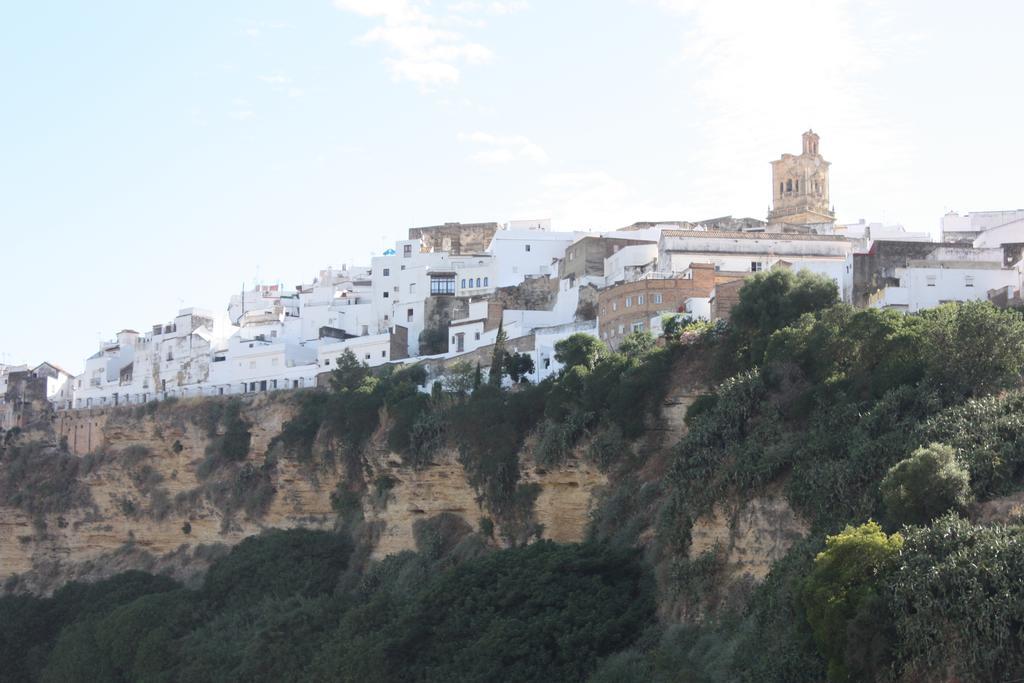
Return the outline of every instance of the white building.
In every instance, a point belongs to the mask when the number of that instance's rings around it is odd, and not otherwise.
[[[541,222],[537,228],[530,229],[508,228],[496,232],[487,251],[495,258],[495,287],[513,286],[530,277],[557,275],[556,261],[563,257],[566,249],[583,233],[560,232],[551,232],[547,222]]]
[[[984,232],[1024,220],[1024,209],[1017,210],[970,212],[964,216],[951,211],[941,218],[942,241],[973,244]]]
[[[631,280],[646,270],[652,270],[657,266],[658,252],[658,243],[634,245],[624,247],[604,260],[604,278],[602,286],[611,286],[618,283]]]
[[[828,276],[835,281],[843,301],[851,301],[853,284],[852,265],[853,244],[843,236],[766,232],[664,231],[658,246],[658,271],[664,273],[682,273],[694,263],[714,264],[716,270],[732,272],[756,272],[770,269],[783,260],[795,271],[806,270]]]
[[[1016,269],[1002,267],[1002,249],[983,249],[959,248],[946,245],[936,245],[936,249],[924,258],[907,260],[905,267],[894,268],[896,283],[882,288],[870,295],[868,306],[913,312],[947,303],[977,300],[988,300],[990,290],[1020,286],[1019,274]]]
[[[856,242],[856,248],[863,250],[867,249],[873,241],[902,241],[929,242],[933,241],[931,233],[918,231],[914,232],[908,231],[900,224],[885,225],[879,222],[867,222],[861,218],[857,223],[839,224],[835,225],[835,233]]]

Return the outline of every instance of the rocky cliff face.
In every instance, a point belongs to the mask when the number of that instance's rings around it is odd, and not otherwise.
[[[199,471],[212,437],[197,418],[208,401],[190,400],[148,412],[128,409],[66,413],[55,417],[53,432],[28,435],[52,450],[62,440],[78,462],[74,484],[80,485],[89,504],[74,506],[48,501],[57,510],[28,512],[22,507],[0,504],[0,579],[7,589],[47,593],[70,579],[92,579],[134,568],[168,573],[185,581],[202,573],[210,561],[244,538],[267,528],[333,528],[338,520],[330,495],[346,477],[343,465],[311,467],[287,458],[275,458],[269,477],[275,491],[264,513],[249,515],[239,506],[224,506],[224,483],[214,484]],[[416,470],[402,466],[401,459],[382,446],[383,439],[374,439],[364,456],[363,477],[368,482],[387,480],[390,488],[382,492],[370,485],[361,500],[364,518],[375,529],[373,555],[379,557],[414,548],[413,523],[446,512],[459,515],[474,529],[485,514],[453,451],[443,451],[428,465]],[[545,538],[566,542],[582,540],[593,501],[593,491],[608,480],[595,468],[577,460],[553,471],[539,470],[525,453],[522,459],[522,480],[541,486],[533,511]],[[295,413],[294,402],[262,396],[245,403],[241,415],[251,426],[251,446],[244,465],[260,471],[266,463],[271,440]]]
[[[209,448],[224,431],[216,416],[224,401],[195,399],[144,407],[62,413],[53,417],[52,427],[21,436],[49,456],[38,461],[0,462],[0,485],[6,486],[6,498],[0,498],[0,583],[6,591],[50,592],[71,579],[92,580],[130,569],[165,573],[188,582],[201,576],[210,562],[246,537],[268,528],[338,528],[343,522],[331,497],[339,488],[359,492],[355,507],[373,558],[415,549],[415,523],[446,513],[457,515],[475,530],[487,513],[453,449],[440,450],[428,465],[412,469],[387,448],[385,428],[371,438],[354,469],[351,462],[302,462],[271,447],[274,438],[297,412],[297,394],[282,393],[246,399],[240,410],[251,436],[243,459],[211,474],[207,470]],[[753,501],[725,501],[693,523],[688,555],[692,560],[713,552],[721,564],[723,582],[762,580],[771,564],[808,530],[778,491],[768,491]],[[520,457],[520,482],[538,485],[531,521],[544,537],[561,542],[583,541],[595,510],[622,482],[608,477],[582,456],[583,446],[559,468],[539,468],[531,456],[532,440],[528,438]],[[651,454],[641,470],[616,475],[656,484],[665,475],[670,449],[685,433],[685,410],[707,389],[699,365],[679,364],[672,372],[661,414],[650,420],[644,437],[634,446]],[[638,542],[644,546],[653,538],[659,501],[651,502]],[[495,519],[494,544],[510,536]],[[24,470],[13,491],[10,473],[17,466]],[[336,444],[319,444],[320,452],[341,452]],[[664,614],[686,619],[682,610],[671,607]]]

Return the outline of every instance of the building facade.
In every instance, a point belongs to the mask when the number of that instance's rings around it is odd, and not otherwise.
[[[781,158],[771,162],[773,207],[768,216],[769,222],[802,225],[830,223],[836,219],[830,206],[829,183],[829,162],[819,153],[819,136],[810,129],[802,135],[802,151],[801,155],[783,154]]]

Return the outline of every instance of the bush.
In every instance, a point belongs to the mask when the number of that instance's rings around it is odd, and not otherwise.
[[[443,448],[446,442],[446,422],[443,415],[434,410],[429,410],[419,414],[412,426],[409,437],[409,448],[401,454],[403,464],[415,468],[420,468],[429,464],[436,452]]]
[[[627,335],[622,341],[619,346],[619,352],[628,357],[635,358],[641,358],[652,351],[656,348],[656,343],[652,334],[647,331],[634,331]]]
[[[241,400],[231,399],[223,405],[222,410],[216,411],[218,421],[211,426],[207,425],[212,437],[205,450],[205,458],[197,468],[197,477],[205,479],[227,464],[241,462],[248,457],[251,441],[250,424],[241,417]],[[216,401],[205,405],[221,406]],[[218,426],[223,431],[218,432]]]
[[[613,423],[608,426],[597,431],[592,438],[586,452],[586,458],[604,472],[610,469],[614,464],[628,461],[632,454],[630,444],[623,436],[622,429],[617,424]]]
[[[576,333],[555,343],[555,359],[566,367],[562,370],[567,371],[573,367],[580,366],[591,370],[603,356],[608,354],[607,346],[599,339],[589,334],[583,333]]]
[[[654,618],[652,587],[633,551],[617,550],[595,545],[563,545],[541,542],[521,548],[484,555],[424,581],[411,596],[396,601],[379,588],[366,609],[348,612],[315,664],[312,677],[325,680],[524,681],[584,681],[603,657],[629,646]],[[397,565],[391,575],[397,578],[405,568]]]
[[[962,512],[970,501],[971,495],[968,472],[958,461],[952,448],[943,444],[933,443],[928,446],[917,449],[910,457],[899,462],[890,469],[881,483],[881,494],[889,521],[893,524],[926,525],[933,519],[949,511]]]
[[[952,514],[936,519],[930,527],[909,529],[895,568],[880,581],[894,618],[896,670],[906,680],[959,680],[968,683],[1016,680],[1024,675],[1024,645],[1019,635],[1024,615],[1024,594],[1020,579],[1024,572],[1024,526],[975,526]]]
[[[295,595],[310,597],[331,592],[347,564],[352,550],[350,541],[343,536],[326,532],[296,529],[287,531],[275,530],[247,538],[233,548],[230,554],[213,565],[205,577],[201,594],[209,604],[222,607],[252,604],[269,596],[284,597]]]
[[[821,651],[828,661],[828,677],[830,681],[871,680],[888,665],[890,643],[883,639],[865,653],[864,642],[859,638],[850,638],[854,631],[865,632],[868,637],[884,634],[890,622],[884,611],[884,601],[879,597],[877,575],[885,570],[885,565],[895,559],[903,545],[903,539],[898,533],[888,537],[877,523],[869,522],[858,527],[847,527],[842,533],[826,538],[826,549],[815,558],[813,569],[804,584],[803,599],[807,617]]]
[[[93,505],[90,489],[80,481],[89,468],[90,461],[45,446],[37,442],[20,443],[13,440],[5,449],[0,464],[0,498],[7,504],[18,508],[30,514],[58,513]]]
[[[735,354],[736,369],[750,368],[761,363],[771,333],[795,322],[804,314],[829,308],[839,302],[838,290],[834,281],[827,277],[804,270],[794,273],[788,269],[779,268],[771,271],[758,273],[748,278],[739,292],[739,300],[730,313],[730,344],[725,347],[726,352]]]

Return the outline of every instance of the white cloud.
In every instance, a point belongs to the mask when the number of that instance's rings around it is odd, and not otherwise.
[[[529,3],[525,0],[493,0],[490,2],[481,2],[477,0],[463,0],[465,1],[448,4],[447,8],[450,13],[457,14],[466,14],[486,12],[498,15],[504,15],[516,13],[529,9]]]
[[[800,152],[800,132],[813,127],[822,137],[822,153],[833,162],[833,197],[850,197],[870,190],[865,183],[878,185],[880,177],[896,180],[910,155],[899,125],[873,93],[868,82],[894,52],[907,44],[905,36],[895,35],[889,8],[876,3],[865,9],[844,0],[788,0],[782,3],[738,0],[656,0],[658,4],[687,23],[676,67],[686,80],[681,83],[701,110],[691,133],[700,142],[689,166],[700,170],[699,179],[686,188],[686,198],[699,214],[746,211],[762,214],[771,198],[766,163],[784,152]],[[760,200],[750,198],[750,187],[761,189]],[[881,189],[895,195],[899,181]]]
[[[463,13],[474,11],[478,3],[464,2],[449,6],[447,14],[442,16],[428,11],[431,3],[427,0],[334,0],[335,7],[381,22],[357,39],[361,44],[380,44],[386,46],[392,54],[386,61],[395,80],[414,82],[426,91],[444,84],[456,83],[460,80],[462,66],[484,64],[492,59],[492,51],[485,46],[468,38],[450,27],[479,28],[483,23],[459,16]],[[509,13],[525,3],[515,2],[495,2],[501,9],[500,13]]]
[[[499,164],[504,164],[517,161],[530,161],[536,163],[543,164],[548,161],[548,155],[542,147],[524,136],[499,136],[478,131],[471,133],[460,133],[457,138],[462,142],[472,143],[480,149],[469,158],[474,162],[488,165]]]
[[[648,193],[638,189],[639,185],[600,169],[549,172],[540,178],[540,189],[535,196],[523,202],[508,207],[507,215],[527,215],[548,216],[562,229],[610,230],[619,228],[640,220],[673,220],[688,215],[679,202],[666,203],[652,200]]]
[[[511,14],[520,12],[529,8],[529,3],[524,0],[509,0],[505,1],[494,1],[488,4],[488,10],[495,14]]]
[[[259,80],[263,81],[263,82],[275,85],[283,85],[288,84],[292,81],[285,73],[279,70],[275,70],[269,74],[259,76]]]

